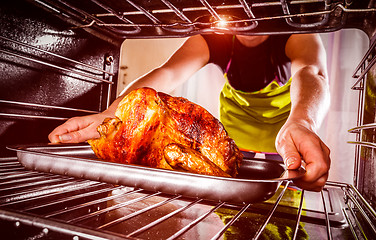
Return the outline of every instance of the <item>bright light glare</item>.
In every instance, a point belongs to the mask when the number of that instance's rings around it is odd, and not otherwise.
[[[59,38],[55,36],[47,35],[42,35],[44,36],[37,37],[36,40],[36,45],[47,45],[52,44],[58,40]]]
[[[222,19],[217,22],[217,26],[223,28],[227,26],[228,22],[225,20]]]

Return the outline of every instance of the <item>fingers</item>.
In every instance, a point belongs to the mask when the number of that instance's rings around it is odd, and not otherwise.
[[[59,143],[64,141],[64,138],[59,137],[65,135],[69,132],[69,125],[68,121],[54,129],[48,136],[49,139],[51,143]]]
[[[300,179],[293,181],[297,186],[304,189],[314,191],[320,191],[324,186],[328,178],[328,173],[330,165],[330,150],[315,133],[305,128],[294,128],[293,131],[288,129],[281,133],[276,144],[277,149],[279,153],[283,158],[286,166],[289,169],[297,169],[301,164],[302,158],[305,162],[306,174]]]
[[[99,137],[99,135],[98,133],[92,134],[92,132],[89,127],[84,129],[75,131],[59,135],[58,137],[61,143],[76,143],[85,142],[86,140]]]
[[[56,132],[56,127],[48,136],[49,141],[52,143],[59,143],[60,141],[59,136]]]
[[[300,167],[301,163],[301,158],[299,153],[295,146],[292,142],[287,142],[281,146],[279,150],[279,153],[282,157],[287,168],[288,169],[296,169]]]
[[[306,174],[300,179],[293,181],[297,186],[304,189],[314,191],[320,191],[325,184],[328,176],[327,172],[320,169],[315,162],[309,162],[305,164]],[[302,160],[297,150],[294,145],[288,144],[282,148],[282,153],[280,153],[284,160],[287,169],[298,169],[301,165]],[[309,157],[306,158],[310,159]]]
[[[288,168],[286,169],[297,169],[300,167],[301,163],[301,157],[297,148],[293,140],[293,137],[287,132],[289,131],[284,129],[278,134],[276,144],[276,149],[283,159],[286,167]]]
[[[330,151],[328,147],[320,140],[317,137],[316,139],[306,142],[303,149],[301,151],[302,156],[306,163],[306,173],[304,177],[295,181],[296,185],[307,190],[316,191],[321,191],[323,188],[328,178],[328,174],[330,166]]]
[[[49,135],[48,137],[51,143],[77,143],[86,141],[86,140],[99,137],[99,134],[96,129],[98,124],[95,124],[95,120],[94,122],[89,115],[85,117],[78,117],[72,118],[67,121],[63,124],[54,129]]]
[[[304,181],[304,179],[295,180],[294,183],[297,186],[301,188],[306,190],[315,191],[317,192],[322,190],[323,189],[328,178],[328,174],[326,174],[324,175],[315,181],[315,183]]]

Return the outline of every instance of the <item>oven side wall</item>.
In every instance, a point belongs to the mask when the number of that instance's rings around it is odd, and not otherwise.
[[[7,157],[15,154],[5,148],[6,146],[13,145],[49,142],[47,138],[50,131],[70,117],[90,114],[86,111],[94,112],[103,111],[111,101],[115,98],[120,45],[108,42],[82,31],[72,29],[56,17],[52,17],[43,10],[27,2],[19,0],[0,2],[0,23],[1,27],[0,44],[0,157]],[[109,78],[99,70],[104,69],[115,72],[112,77],[113,85],[100,80]],[[113,60],[110,66],[106,65],[109,55]],[[48,53],[53,53],[66,58],[57,57]],[[53,106],[63,107],[68,109],[57,109]]]
[[[362,147],[360,157],[359,166],[358,183],[357,181],[358,188],[363,195],[370,201],[374,209],[376,205],[376,148],[366,147]],[[364,93],[365,94],[364,99],[364,108],[363,125],[376,123],[376,64],[374,64],[367,74],[366,81],[366,87]],[[362,142],[376,143],[376,128],[369,129],[363,130],[362,138]],[[371,40],[376,41],[376,36]]]

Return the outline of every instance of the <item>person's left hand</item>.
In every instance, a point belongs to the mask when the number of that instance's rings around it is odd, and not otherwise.
[[[307,190],[318,191],[322,190],[328,178],[328,173],[330,166],[330,150],[317,135],[312,129],[310,124],[302,120],[298,120],[288,119],[277,135],[276,142],[276,148],[278,152],[282,157],[288,169],[296,169],[300,167],[302,159],[306,164],[306,175],[293,182],[299,187]]]

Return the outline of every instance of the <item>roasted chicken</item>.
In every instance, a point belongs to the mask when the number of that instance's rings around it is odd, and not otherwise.
[[[129,93],[118,105],[114,118],[108,118],[97,128],[101,138],[88,140],[96,155],[104,160],[120,163],[136,164],[158,168],[172,169],[202,174],[228,177],[235,176],[242,159],[242,155],[235,143],[228,135],[223,126],[218,120],[202,107],[189,101],[184,98],[171,96],[154,90],[150,88],[140,88]]]

